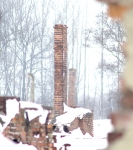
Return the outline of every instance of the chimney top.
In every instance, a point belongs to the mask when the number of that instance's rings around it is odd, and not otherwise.
[[[68,27],[66,25],[58,24],[57,24],[53,27],[56,28],[61,28]]]

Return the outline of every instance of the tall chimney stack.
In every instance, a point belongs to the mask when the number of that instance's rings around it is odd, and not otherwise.
[[[55,116],[59,115],[63,113],[63,102],[67,103],[67,26],[65,25],[61,25],[59,24],[54,26],[54,66],[55,70],[54,71],[54,114]]]
[[[69,70],[69,81],[68,96],[68,101],[67,105],[70,107],[76,107],[76,69],[72,68],[70,69]]]

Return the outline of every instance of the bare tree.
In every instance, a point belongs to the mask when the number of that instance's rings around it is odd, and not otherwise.
[[[36,95],[36,99],[39,101],[44,99],[46,101],[49,99],[50,104],[52,101],[52,96],[51,92],[47,91],[45,97],[40,99],[37,98],[40,97],[41,89],[46,89],[49,85],[49,90],[53,91],[53,84],[50,79],[50,76],[52,76],[53,63],[52,54],[52,45],[53,41],[52,36],[52,31],[48,30],[47,20],[49,17],[49,12],[51,0],[38,2],[33,0],[16,0],[6,1],[2,0],[0,6],[2,14],[2,18],[0,24],[0,38],[1,60],[1,69],[2,75],[0,79],[1,81],[1,87],[5,88],[0,90],[3,95],[13,95],[20,96],[22,100],[25,100],[26,76],[27,73],[31,73],[34,75],[36,84],[35,91]],[[44,62],[49,63],[49,65],[38,65],[40,64],[44,64]],[[41,13],[38,13],[37,9],[42,9]],[[44,85],[47,85],[47,87],[43,88]],[[42,73],[43,71],[43,75],[41,75]],[[47,78],[43,78],[45,76]]]
[[[88,44],[90,41],[94,41],[92,42],[97,45],[97,48],[102,47],[102,58],[98,65],[98,69],[102,75],[103,80],[101,83],[101,87],[102,91],[101,96],[102,94],[103,92],[103,104],[102,105],[103,117],[105,117],[104,105],[106,104],[106,100],[110,100],[110,104],[108,105],[106,109],[108,108],[112,111],[114,110],[115,106],[115,102],[117,103],[119,92],[119,80],[122,70],[122,66],[124,62],[124,60],[122,48],[123,43],[126,39],[124,35],[125,32],[124,29],[123,25],[117,20],[115,21],[108,17],[106,13],[102,12],[97,16],[97,20],[93,28],[86,30],[86,34],[88,35],[86,38]],[[103,87],[105,84],[104,80],[105,82],[107,79],[107,78],[112,81],[111,82],[108,86],[106,84],[106,92],[108,88],[108,93],[104,93],[104,91]],[[110,55],[111,59],[111,61],[109,61],[109,59],[108,55]],[[116,83],[117,81],[118,83],[117,85]],[[115,84],[114,83],[115,80]],[[115,99],[114,97],[115,95]]]

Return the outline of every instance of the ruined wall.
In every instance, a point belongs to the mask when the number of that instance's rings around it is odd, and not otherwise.
[[[55,70],[54,71],[54,115],[56,116],[63,113],[63,102],[67,103],[67,26],[63,25],[55,25],[54,28],[54,66]]]
[[[89,114],[91,113],[87,113],[83,118],[79,120],[79,126],[83,134],[89,133],[92,137],[93,135],[93,113]]]
[[[81,130],[83,134],[89,133],[92,137],[93,135],[93,113],[88,113],[85,115],[84,116],[82,119],[76,118],[74,120],[69,127],[68,126],[69,131],[73,131],[73,130],[78,128],[78,126]]]
[[[68,126],[68,130],[71,131],[72,131],[76,129],[79,127],[79,119],[77,118],[75,118],[72,122],[70,126]]]
[[[15,114],[17,115],[13,118],[12,118],[10,122],[3,132],[4,135],[11,140],[17,140],[18,142],[22,142],[23,144],[27,144],[35,146],[37,149],[38,150],[46,150],[51,149],[49,148],[55,149],[52,142],[53,138],[52,136],[53,128],[51,124],[48,124],[49,120],[53,118],[53,109],[49,107],[42,107],[45,109],[49,111],[45,124],[41,124],[39,121],[39,116],[30,121],[29,120],[29,119],[24,116],[25,112],[25,110],[37,110],[37,108],[23,108],[25,109],[19,108],[19,114]],[[0,112],[2,115],[3,111],[6,116],[6,100],[10,99],[10,100],[15,98],[17,97],[0,97]],[[40,137],[35,137],[37,135]],[[16,99],[19,101],[19,98]]]
[[[33,120],[29,121],[24,117],[24,113],[26,109],[20,109],[20,113],[15,116],[11,121],[4,131],[3,134],[8,138],[11,140],[12,140],[16,139],[18,142],[22,142],[23,144],[27,144],[35,146],[37,149],[38,150],[45,150],[49,148],[53,148],[52,137],[52,126],[47,124],[41,124],[39,121],[39,117],[34,118]],[[38,138],[34,137],[38,135],[39,136]],[[35,110],[35,108],[30,108],[33,110]]]
[[[11,96],[0,96],[0,113],[2,113],[6,114],[6,100],[11,99],[17,99],[15,100],[20,101],[20,98]]]

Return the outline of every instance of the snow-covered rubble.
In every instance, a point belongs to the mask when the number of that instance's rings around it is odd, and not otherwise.
[[[16,99],[10,100],[11,99],[7,100],[6,101],[6,115],[1,114],[0,116],[1,120],[0,127],[0,150],[6,150],[10,149],[17,150],[24,150],[22,149],[29,150],[38,150],[33,146],[32,146],[25,144],[21,144],[23,143],[16,144],[8,139],[2,135],[3,130],[6,128],[9,123],[10,123],[11,119],[15,117],[15,115],[19,113],[19,106],[22,109],[28,108],[25,110],[28,114],[28,117],[30,121],[35,118],[39,116],[39,120],[41,124],[44,124],[46,120],[48,113],[49,113],[48,110],[44,110],[41,105],[30,102],[20,101],[19,103]],[[35,110],[32,109],[34,108]]]
[[[10,99],[6,101],[6,115],[0,115],[0,118],[6,123],[2,124],[4,125],[0,124],[0,132],[4,132],[3,131],[7,126],[10,122],[12,118],[14,118],[17,113],[18,115],[19,111],[19,103],[16,99],[12,100],[10,100]]]
[[[46,121],[47,116],[49,112],[47,111],[49,110],[44,110],[41,105],[35,103],[23,101],[18,102],[16,99],[10,100],[11,99],[7,100],[6,101],[6,110],[7,114],[5,115],[0,115],[0,117],[3,121],[4,122],[3,127],[1,123],[0,125],[0,132],[2,133],[5,128],[6,128],[9,123],[10,123],[11,119],[15,117],[15,115],[19,113],[19,105],[20,107],[21,108],[23,109],[26,108],[28,109],[26,110],[24,110],[28,113],[28,117],[30,121],[38,116],[39,116],[39,120],[41,124],[44,124]],[[37,110],[32,110],[27,108],[35,108]]]
[[[88,109],[80,108],[72,108],[68,107],[64,102],[64,114],[61,115],[56,117],[55,122],[54,120],[54,124],[59,125],[57,126],[64,125],[70,125],[70,124],[75,118],[79,118],[82,119],[84,115],[88,113],[92,113],[92,111]]]
[[[93,137],[88,133],[87,132],[84,136],[79,128],[75,129],[71,133],[67,133],[63,131],[62,127],[60,128],[61,130],[62,128],[61,133],[55,133],[54,131],[53,135],[56,135],[57,139],[57,143],[54,144],[57,148],[57,150],[65,144],[69,144],[72,146],[67,148],[69,150],[89,149],[93,150],[100,149],[105,149],[108,145],[106,137],[107,133],[111,130],[110,120],[105,120],[95,121],[94,119],[94,137]],[[18,113],[19,113],[19,105],[21,109],[26,108],[36,108],[36,110],[31,109],[27,109],[29,119],[31,120],[38,116],[40,117],[40,123],[44,123],[46,119],[48,112],[48,111],[43,109],[39,104],[35,104],[30,102],[23,102],[25,101],[19,102],[15,99],[13,100],[7,100],[6,104],[7,110],[7,115],[0,115],[0,116],[5,123],[2,127],[1,123],[0,126],[1,133],[4,130],[12,118]],[[56,123],[61,125],[66,124],[70,124],[76,117],[83,118],[83,116],[87,113],[92,113],[89,109],[79,108],[71,108],[64,104],[64,114],[60,116],[56,117]],[[25,149],[32,150],[36,150],[36,148],[32,146],[30,146],[26,144],[15,144],[7,139],[1,134],[0,133],[0,138],[1,142],[0,146],[2,147],[1,150],[6,150],[10,148],[10,149],[17,150]],[[63,137],[61,139],[61,136],[65,136]],[[42,118],[43,121],[41,121]]]
[[[30,121],[35,118],[39,116],[39,120],[41,124],[43,124],[47,121],[46,120],[48,114],[48,110],[44,110],[41,105],[35,103],[23,101],[20,101],[20,108],[24,108],[22,109],[27,108],[35,108],[38,110],[26,110],[27,114],[28,112],[29,121]]]
[[[54,132],[53,135],[56,135],[57,141],[58,142],[53,145],[59,150],[61,146],[63,149],[64,147],[65,146],[63,145],[68,144],[72,146],[67,147],[67,150],[75,150],[73,149],[79,150],[83,149],[98,150],[107,148],[108,144],[107,139],[107,135],[111,130],[112,132],[113,126],[111,125],[111,121],[109,119],[101,120],[94,120],[93,124],[94,126],[94,137],[92,137],[89,133],[83,134],[80,128],[78,128],[68,133],[64,132],[62,124],[63,125],[70,125],[71,122],[77,117],[79,117],[81,120],[86,113],[92,113],[92,111],[88,109],[80,108],[71,108],[64,104],[64,114],[61,115],[55,118],[54,123],[55,124],[59,127],[60,127],[60,133],[58,133]]]

